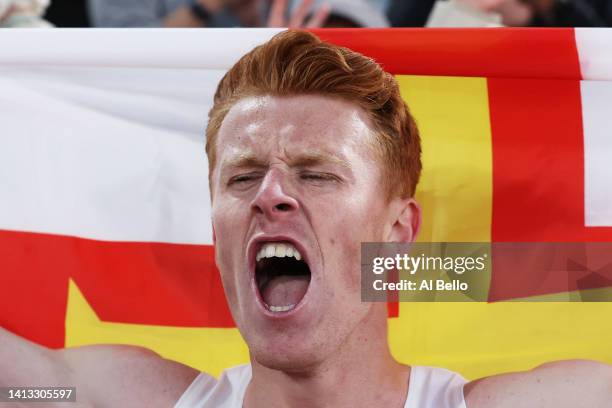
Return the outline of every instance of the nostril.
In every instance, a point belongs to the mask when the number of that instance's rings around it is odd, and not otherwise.
[[[280,203],[275,206],[276,209],[280,211],[290,211],[292,207],[290,204],[284,203]]]

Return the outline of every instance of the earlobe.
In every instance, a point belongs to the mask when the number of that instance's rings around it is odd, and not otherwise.
[[[399,208],[397,213],[397,217],[391,229],[390,241],[394,242],[407,243],[415,241],[421,225],[421,210],[418,204],[414,198],[410,198],[408,199],[402,199],[399,202]]]

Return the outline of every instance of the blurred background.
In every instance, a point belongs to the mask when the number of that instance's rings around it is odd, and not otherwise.
[[[266,0],[0,0],[0,27],[242,27],[476,27],[499,26],[597,27],[612,26],[612,0]]]

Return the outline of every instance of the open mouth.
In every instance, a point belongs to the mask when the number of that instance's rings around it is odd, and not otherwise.
[[[283,313],[291,311],[302,301],[310,285],[311,273],[309,266],[298,249],[290,243],[284,242],[265,242],[257,252],[255,274],[256,286],[265,305],[272,313]]]

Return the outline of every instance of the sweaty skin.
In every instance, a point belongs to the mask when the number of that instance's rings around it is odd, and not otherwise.
[[[410,368],[393,360],[387,341],[386,305],[360,302],[360,241],[411,242],[418,231],[421,213],[413,199],[386,199],[380,173],[380,164],[372,149],[372,130],[366,116],[357,105],[333,98],[313,95],[285,97],[260,96],[243,99],[233,106],[222,124],[217,141],[217,164],[212,175],[212,219],[216,237],[216,256],[233,316],[250,349],[254,376],[247,390],[245,407],[404,407]],[[79,402],[74,407],[105,407],[130,406],[165,407],[172,406],[198,373],[193,368],[164,359],[149,350],[125,346],[91,346],[53,351],[26,341],[0,328],[0,385],[77,386]],[[609,408],[612,397],[612,371],[607,364],[576,360],[546,364],[530,371],[493,376],[469,383],[464,390],[468,408],[582,408]],[[269,313],[257,298],[252,280],[251,249],[260,239],[292,241],[299,245],[311,268],[311,283],[301,304],[292,311],[281,316]]]
[[[217,261],[233,316],[250,349],[254,378],[247,392],[247,406],[318,406],[325,400],[326,406],[353,406],[369,402],[400,407],[406,398],[409,369],[392,359],[387,343],[386,304],[364,303],[360,301],[360,242],[412,240],[419,224],[419,211],[413,199],[387,201],[381,182],[380,166],[372,150],[373,134],[365,113],[349,102],[318,96],[309,95],[282,98],[266,96],[243,99],[231,109],[220,128],[217,143],[217,165],[212,176],[213,201],[212,214],[217,240]],[[311,283],[299,310],[286,317],[269,316],[259,304],[252,282],[247,253],[255,238],[280,236],[294,240],[303,247],[311,270]]]

